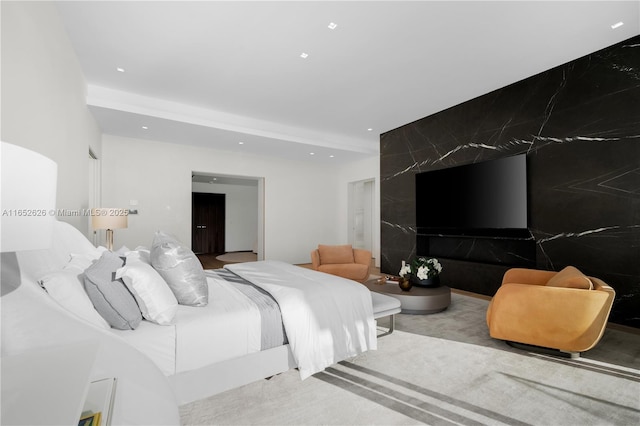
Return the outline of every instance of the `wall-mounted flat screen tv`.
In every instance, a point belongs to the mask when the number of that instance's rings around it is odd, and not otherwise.
[[[527,176],[527,160],[526,153],[504,158],[420,173],[416,174],[416,222],[419,234],[434,234],[484,236],[499,236],[504,235],[523,236],[528,235]]]

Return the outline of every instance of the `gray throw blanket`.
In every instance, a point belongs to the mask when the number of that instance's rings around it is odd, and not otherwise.
[[[217,269],[213,270],[206,270],[205,274],[228,282],[250,299],[258,308],[261,316],[261,350],[264,350],[283,345],[288,343],[282,320],[280,308],[274,298],[266,291],[226,269]]]

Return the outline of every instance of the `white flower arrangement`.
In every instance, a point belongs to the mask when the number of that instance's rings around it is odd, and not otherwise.
[[[399,274],[402,278],[408,275],[414,275],[419,279],[423,280],[438,276],[442,270],[442,267],[438,260],[434,258],[422,257],[416,257],[409,265],[403,260]]]

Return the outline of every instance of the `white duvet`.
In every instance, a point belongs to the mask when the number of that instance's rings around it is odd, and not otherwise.
[[[226,265],[226,268],[270,293],[280,306],[283,322],[291,350],[299,369],[302,380],[340,361],[377,348],[376,331],[370,291],[362,284],[339,277],[277,261],[260,261],[254,262]]]

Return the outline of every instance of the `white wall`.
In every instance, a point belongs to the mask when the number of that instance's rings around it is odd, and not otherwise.
[[[192,192],[225,194],[225,250],[229,252],[236,251],[252,251],[257,243],[258,237],[258,186],[219,184],[214,184],[197,182],[192,184]]]
[[[379,159],[375,157],[343,166],[319,166],[310,161],[297,164],[276,158],[261,158],[208,149],[122,138],[106,135],[101,138],[100,131],[85,104],[86,83],[78,62],[53,3],[45,2],[1,2],[2,40],[1,122],[0,135],[4,141],[32,149],[54,160],[58,165],[58,185],[57,208],[76,210],[88,207],[88,151],[89,147],[101,158],[103,183],[102,206],[129,207],[129,200],[138,200],[140,215],[129,217],[129,229],[115,230],[115,245],[150,245],[154,230],[165,229],[190,244],[191,198],[191,171],[195,171],[265,178],[265,258],[300,263],[309,262],[309,251],[319,244],[339,244],[347,242],[347,192],[348,182],[379,177]],[[80,217],[59,217],[87,234],[88,219]],[[379,233],[374,238],[374,257],[379,258]],[[379,223],[379,197],[374,220]],[[376,193],[379,194],[379,183],[376,179]]]
[[[101,138],[99,128],[87,109],[85,100],[86,84],[81,69],[54,4],[49,2],[2,2],[1,9],[2,62],[1,79],[1,126],[0,134],[3,141],[28,148],[49,157],[58,164],[57,209],[79,210],[88,207],[88,151],[90,146],[99,157],[101,150]],[[71,223],[86,235],[88,231],[88,218],[67,216],[58,218]]]
[[[191,244],[191,171],[206,173],[264,178],[265,193],[264,255],[266,259],[276,259],[294,263],[310,263],[309,252],[319,244],[338,244],[347,242],[347,185],[349,181],[378,176],[378,158],[347,165],[318,165],[311,160],[304,162],[293,162],[273,157],[267,158],[198,147],[103,135],[103,206],[129,208],[129,200],[138,200],[138,215],[130,216],[128,229],[115,230],[115,246],[126,245],[131,248],[140,245],[151,245],[154,231],[161,229],[174,234],[186,244]]]

